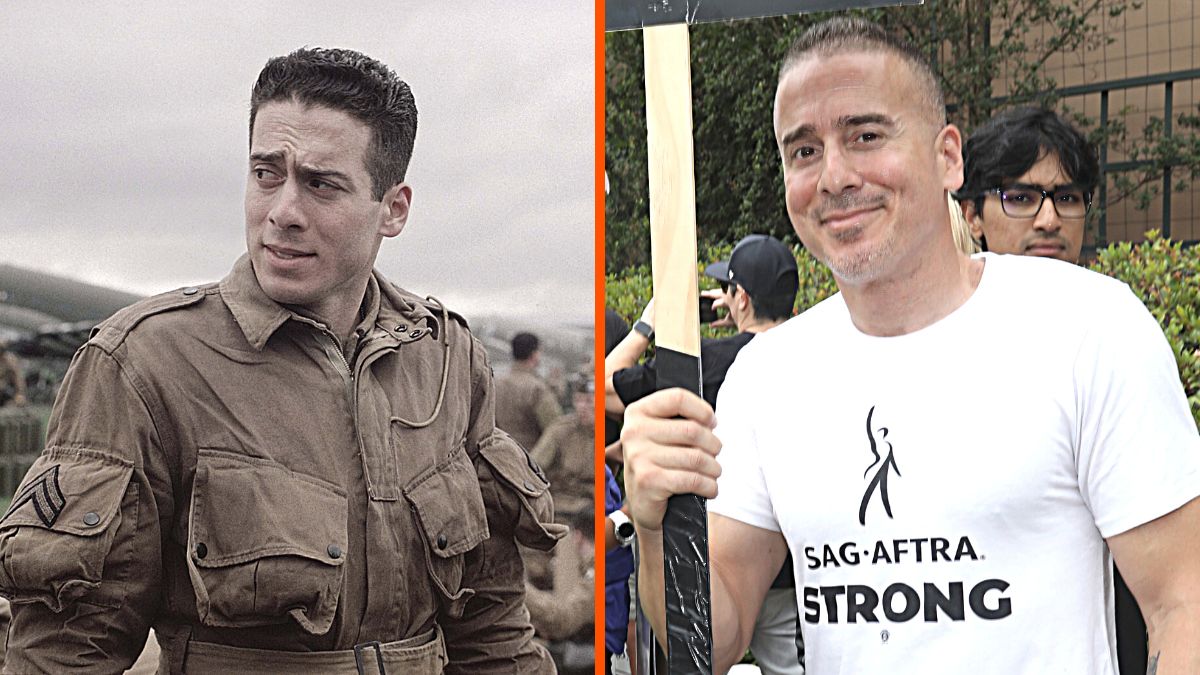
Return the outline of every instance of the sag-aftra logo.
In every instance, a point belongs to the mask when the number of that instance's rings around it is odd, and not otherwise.
[[[1005,579],[988,578],[972,583],[947,578],[945,571],[986,560],[968,535],[842,541],[810,545],[804,548],[806,576],[819,579],[823,572],[835,568],[864,569],[863,582],[832,585],[804,585],[803,596],[806,623],[845,623],[922,620],[927,622],[967,620],[968,614],[986,620],[1004,619],[1012,614],[1012,601],[1006,594],[1010,585]],[[876,425],[876,407],[872,406],[866,414],[866,437],[871,460],[861,478],[867,481],[858,509],[858,521],[868,535],[867,513],[876,496],[888,519],[903,520],[903,514],[893,514],[888,477],[902,478],[888,427]],[[891,581],[881,569],[902,563],[922,565],[934,579],[920,583],[911,583],[911,567],[907,568],[905,581]]]

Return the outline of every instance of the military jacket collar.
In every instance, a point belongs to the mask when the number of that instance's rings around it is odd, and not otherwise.
[[[248,254],[243,254],[219,286],[222,297],[249,344],[255,349],[261,351],[275,331],[290,319],[312,324],[316,322],[272,300],[261,287],[255,274]],[[375,269],[369,278],[363,305],[363,318],[355,327],[360,337],[372,333],[372,327],[389,335],[402,343],[414,341],[432,333],[435,339],[440,332],[439,318],[414,296],[393,286]]]

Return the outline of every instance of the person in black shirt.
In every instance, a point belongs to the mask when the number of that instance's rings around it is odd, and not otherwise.
[[[792,316],[798,284],[798,274],[794,256],[788,248],[772,236],[758,234],[747,236],[736,245],[729,260],[713,263],[706,268],[705,275],[718,279],[722,292],[714,306],[728,309],[728,319],[738,330],[738,334],[728,338],[705,339],[701,341],[702,395],[715,408],[718,393],[726,373],[740,349],[758,333],[778,325]],[[653,299],[651,299],[634,328],[605,358],[605,407],[608,414],[621,414],[627,405],[657,390],[657,376],[654,359],[638,364],[638,360],[649,346],[653,331]]]
[[[748,235],[736,245],[728,260],[708,265],[704,274],[720,281],[720,292],[704,292],[715,299],[714,308],[724,307],[728,312],[725,318],[713,324],[735,326],[738,332],[735,336],[701,340],[702,397],[715,409],[720,388],[739,351],[759,333],[779,325],[792,316],[798,285],[798,272],[794,255],[783,243],[767,235]],[[750,647],[762,672],[767,675],[798,675],[803,673],[792,560],[789,556],[771,587],[757,621]],[[650,344],[653,334],[654,314],[652,298],[633,329],[607,355],[605,361],[605,406],[607,415],[622,415],[626,406],[657,390],[657,372],[653,358],[637,363]]]

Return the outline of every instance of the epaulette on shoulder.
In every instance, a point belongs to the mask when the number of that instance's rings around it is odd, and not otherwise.
[[[153,296],[122,309],[92,329],[88,344],[97,346],[109,353],[113,352],[142,321],[151,316],[177,310],[194,305],[202,301],[206,295],[216,292],[218,287],[217,282],[201,286],[189,286]]]
[[[407,290],[388,280],[386,283],[388,287],[386,290],[400,297],[411,304],[418,305],[440,320],[441,314],[444,308],[437,301],[417,295]],[[469,331],[470,328],[465,317],[449,308],[445,308],[448,315]]]
[[[436,316],[441,317],[442,306],[436,302],[426,298],[418,298],[414,297],[413,299],[427,309]],[[453,310],[446,308],[447,315],[456,321],[469,331],[470,329],[466,318]]]

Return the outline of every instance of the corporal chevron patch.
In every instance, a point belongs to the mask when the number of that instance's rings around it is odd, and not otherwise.
[[[30,504],[41,522],[47,527],[52,527],[66,505],[67,501],[59,485],[59,469],[60,465],[56,464],[32,479],[15,495],[10,507],[0,521],[2,522],[25,505]]]

